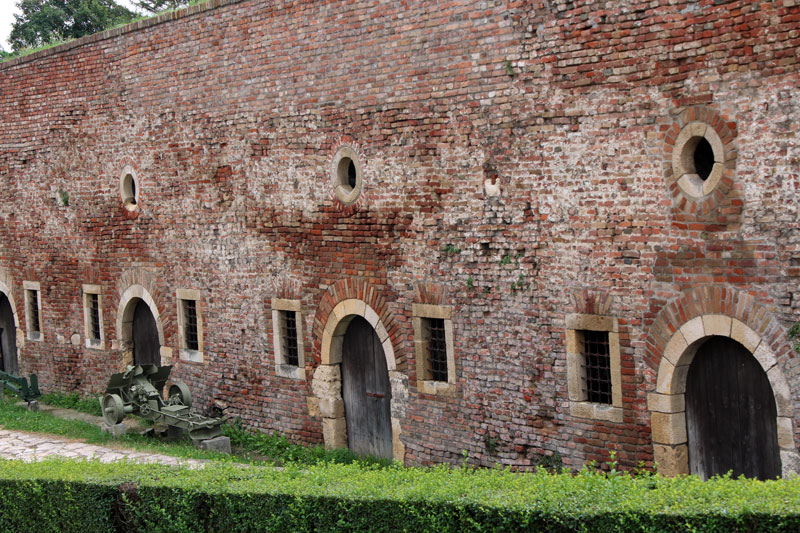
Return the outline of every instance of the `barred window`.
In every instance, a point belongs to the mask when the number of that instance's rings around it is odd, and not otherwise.
[[[623,423],[623,413],[619,321],[615,316],[588,314],[566,314],[565,319],[565,334],[567,363],[568,395],[570,402],[570,414],[575,417],[602,420],[618,423]]]
[[[298,352],[298,339],[297,328],[296,311],[280,311],[281,333],[281,345],[284,358],[284,364],[298,366],[299,361]]]
[[[291,299],[273,298],[271,303],[272,311],[272,328],[276,375],[286,378],[300,380],[306,380],[305,362],[303,342],[303,324],[301,308],[301,301],[297,299]]]
[[[453,396],[457,395],[456,373],[453,343],[453,331],[452,308],[448,306],[430,304],[414,303],[412,307],[412,315],[415,339],[415,345],[417,376],[417,388],[419,392],[426,394]]]
[[[89,321],[89,338],[93,340],[100,340],[100,326],[99,303],[99,294],[87,294],[88,301]]]
[[[606,404],[612,404],[611,391],[611,376],[608,331],[582,331],[583,339],[583,352],[586,368],[586,382],[588,401]]]
[[[447,382],[448,376],[445,330],[444,320],[437,318],[423,318],[428,334],[428,374],[433,381]]]
[[[197,308],[197,302],[194,300],[182,300],[183,314],[184,338],[185,348],[189,350],[199,350]]]

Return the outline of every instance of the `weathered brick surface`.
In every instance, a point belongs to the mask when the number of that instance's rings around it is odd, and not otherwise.
[[[177,362],[176,373],[190,385],[201,409],[216,407],[258,428],[282,431],[298,441],[321,442],[322,419],[307,412],[326,316],[343,299],[360,297],[376,311],[390,333],[399,370],[409,375],[410,395],[402,430],[407,462],[459,461],[463,449],[476,461],[528,467],[556,451],[573,467],[616,451],[624,466],[653,461],[646,393],[654,391],[660,356],[673,331],[692,317],[712,313],[736,317],[766,338],[790,386],[795,413],[800,412],[800,367],[785,341],[786,326],[800,318],[800,240],[797,193],[800,188],[799,94],[800,6],[788,1],[635,1],[268,2],[227,0],[110,32],[0,66],[0,254],[24,330],[23,280],[41,281],[44,342],[27,342],[18,350],[22,371],[39,373],[43,389],[99,391],[122,360],[115,328],[125,275],[148,278],[168,347],[178,354],[175,288],[201,288],[205,341],[205,363]],[[578,420],[569,415],[564,330],[566,313],[606,313],[619,318],[624,423]],[[701,116],[711,121],[737,159],[708,205],[678,203],[667,167],[671,145],[683,122]],[[413,302],[453,305],[458,394],[453,398],[417,394],[411,313]],[[304,382],[275,376],[270,301],[274,297],[302,299],[308,380]],[[330,182],[330,158],[343,143],[359,151],[364,170],[364,194],[348,208],[337,201]],[[72,345],[69,337],[84,333],[80,290],[85,282],[102,285],[105,352]],[[125,164],[135,168],[140,184],[139,212],[122,207],[118,179]],[[500,442],[491,455],[484,441],[486,434]],[[69,194],[68,206],[59,203],[59,190]]]

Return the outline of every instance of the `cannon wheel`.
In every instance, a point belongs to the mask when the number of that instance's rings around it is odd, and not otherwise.
[[[124,405],[122,400],[119,395],[113,394],[105,394],[101,402],[104,421],[110,426],[116,425],[122,421],[124,417]]]
[[[171,400],[176,397],[180,402],[180,404],[187,407],[191,407],[192,399],[189,387],[184,383],[180,381],[175,381],[170,387],[168,396],[170,401]]]

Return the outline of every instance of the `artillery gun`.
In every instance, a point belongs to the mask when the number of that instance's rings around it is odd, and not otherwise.
[[[214,438],[220,435],[223,418],[211,418],[189,413],[192,401],[190,391],[187,385],[179,381],[173,382],[169,388],[166,402],[163,397],[164,387],[173,366],[137,365],[128,367],[124,373],[112,374],[105,395],[100,399],[104,421],[111,427],[121,422],[126,414],[135,414],[152,421],[188,431],[190,437],[196,442]]]
[[[35,400],[42,396],[38,386],[38,379],[36,374],[30,374],[30,385],[26,378],[17,376],[13,374],[2,371],[0,371],[0,393],[7,391],[17,395],[24,401],[28,403],[29,408],[36,410],[38,409],[38,404]]]

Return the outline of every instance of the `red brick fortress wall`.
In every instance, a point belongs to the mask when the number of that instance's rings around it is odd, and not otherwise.
[[[123,293],[134,283],[146,288],[158,311],[165,345],[202,411],[217,408],[263,430],[277,430],[300,442],[323,442],[323,421],[308,405],[328,315],[342,299],[359,295],[386,320],[398,370],[408,381],[400,422],[406,463],[459,462],[464,449],[473,462],[530,468],[557,452],[571,468],[615,453],[622,466],[653,465],[653,445],[647,395],[653,391],[667,335],[652,328],[676,329],[692,318],[677,311],[687,294],[754,302],[771,318],[763,321],[796,412],[800,412],[800,367],[784,333],[800,316],[800,201],[799,95],[800,5],[793,1],[637,1],[267,2],[248,0],[215,2],[0,64],[0,279],[11,293],[25,337],[24,280],[41,283],[42,341],[25,340],[18,350],[21,371],[38,373],[43,390],[99,392],[122,363],[124,346],[117,330]],[[619,325],[623,421],[590,420],[570,413],[564,317],[577,313],[615,316]],[[456,395],[419,393],[411,307],[417,302],[453,307]],[[697,120],[710,124],[723,146],[719,186],[698,202],[685,195],[673,167],[673,149],[683,129]],[[301,300],[306,380],[289,379],[275,374],[271,299]],[[199,289],[205,344],[202,364],[179,359],[176,289]],[[357,202],[345,207],[333,192],[330,160],[342,145],[355,149],[362,166],[363,192]],[[81,288],[85,283],[102,286],[105,350],[85,348]],[[120,196],[120,176],[127,165],[135,170],[139,186],[138,210],[126,210]]]

